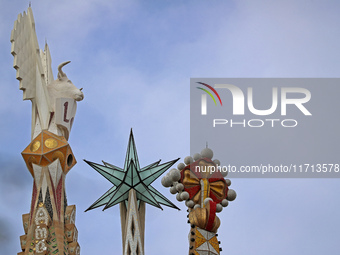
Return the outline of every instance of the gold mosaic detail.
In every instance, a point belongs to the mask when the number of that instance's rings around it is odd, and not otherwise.
[[[203,235],[196,229],[196,232],[195,245],[196,248],[202,245],[203,244],[207,241]]]
[[[41,143],[40,145],[40,141],[35,141],[31,144],[30,149],[33,153],[34,152],[37,151],[40,147]]]
[[[52,149],[57,147],[58,146],[58,142],[56,140],[52,138],[49,138],[44,141],[46,142],[44,142],[46,147]]]
[[[215,250],[219,253],[219,244],[217,239],[215,235],[213,238],[212,238],[208,241]]]
[[[59,161],[62,162],[63,162],[65,158],[63,153],[59,151],[55,151],[52,155],[52,159],[53,161],[57,159],[61,160]]]
[[[64,137],[58,136],[48,131],[44,130],[23,150],[22,155],[31,174],[34,178],[34,173],[33,164],[41,166],[47,166],[57,159],[59,159],[62,169],[65,174],[77,163],[74,157],[71,149],[67,141]]]

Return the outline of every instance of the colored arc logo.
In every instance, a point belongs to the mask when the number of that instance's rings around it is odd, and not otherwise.
[[[222,102],[220,97],[216,90],[211,86],[207,84],[200,82],[196,82],[207,87],[214,92],[214,93],[218,98],[221,105],[222,107]],[[215,104],[216,105],[217,105],[216,101],[214,97],[211,92],[210,92],[206,89],[199,87],[197,87],[197,88],[202,90],[206,92],[206,93],[210,95],[210,96],[213,100]]]

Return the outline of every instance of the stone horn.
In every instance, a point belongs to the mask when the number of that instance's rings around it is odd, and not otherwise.
[[[62,71],[62,67],[70,63],[72,61],[68,61],[61,63],[58,67],[58,77],[59,79],[63,77],[66,77],[66,74]]]

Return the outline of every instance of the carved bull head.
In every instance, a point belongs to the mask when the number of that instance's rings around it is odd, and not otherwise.
[[[57,79],[47,86],[52,105],[53,104],[56,98],[72,98],[77,101],[79,101],[83,100],[84,96],[82,89],[78,89],[68,78],[66,74],[62,71],[63,66],[64,66],[71,62],[69,61],[61,63],[58,67],[58,72]]]

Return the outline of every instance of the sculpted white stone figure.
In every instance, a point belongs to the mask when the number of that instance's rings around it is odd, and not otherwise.
[[[76,110],[76,101],[81,101],[84,97],[82,90],[75,87],[62,70],[63,66],[69,63],[69,61],[59,65],[58,70],[58,78],[54,81],[51,65],[51,58],[49,49],[46,43],[44,51],[39,49],[37,38],[35,30],[35,25],[31,8],[28,8],[27,13],[19,14],[18,18],[15,22],[11,35],[11,41],[12,45],[11,52],[14,57],[14,67],[17,71],[17,78],[20,82],[20,89],[23,90],[23,100],[31,99],[32,103],[32,128],[31,137],[32,141],[42,130],[47,130],[68,139],[73,122]]]
[[[56,98],[72,98],[77,101],[79,101],[83,100],[84,96],[83,92],[81,90],[83,89],[78,89],[68,78],[66,74],[62,71],[63,66],[64,66],[71,62],[69,61],[63,63],[58,66],[58,79],[52,82],[47,86],[48,92],[50,98],[50,102],[54,102]]]
[[[50,124],[48,130],[59,135],[63,136],[68,139],[72,126],[76,111],[76,102],[74,101],[79,101],[83,100],[84,96],[82,89],[78,89],[68,78],[66,74],[62,71],[62,67],[71,62],[69,61],[63,63],[58,66],[58,78],[52,82],[47,86],[48,96],[49,94],[49,101],[53,103],[51,104],[52,111],[56,114],[52,114]],[[39,134],[39,128],[36,133]]]

